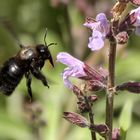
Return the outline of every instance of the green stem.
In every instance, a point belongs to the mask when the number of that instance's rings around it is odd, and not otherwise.
[[[114,82],[115,80],[115,65],[116,49],[116,43],[114,39],[113,42],[112,40],[110,44],[109,57],[109,70],[108,83],[108,87],[106,97],[106,125],[108,126],[109,130],[109,132],[106,137],[106,140],[112,140],[112,135],[113,119],[113,106],[114,92],[111,90],[109,90],[115,86]]]

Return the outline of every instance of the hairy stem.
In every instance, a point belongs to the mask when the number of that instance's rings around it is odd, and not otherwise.
[[[112,140],[112,135],[113,119],[113,106],[114,92],[111,90],[109,90],[115,86],[114,82],[115,80],[115,65],[116,49],[116,43],[114,39],[113,42],[112,40],[110,44],[109,57],[109,69],[108,67],[109,71],[108,82],[108,87],[106,97],[106,125],[108,126],[109,130],[109,132],[106,137],[106,140]]]
[[[87,97],[85,95],[84,99],[85,97],[85,101],[89,109],[89,113],[88,113],[91,126],[92,125],[94,125],[94,119],[93,114],[94,116],[92,109],[92,108],[89,102],[88,101]],[[96,140],[96,135],[94,131],[90,130],[91,132],[91,138],[92,140]]]

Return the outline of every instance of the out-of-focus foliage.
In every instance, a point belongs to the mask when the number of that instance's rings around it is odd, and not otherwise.
[[[131,120],[132,110],[132,101],[129,99],[128,99],[125,104],[122,110],[120,117],[119,123],[120,125],[119,124],[121,133],[121,139],[126,139],[127,130],[128,130],[131,124]]]
[[[88,37],[89,35],[87,30],[83,27],[84,19],[87,16],[95,17],[96,14],[100,12],[105,12],[110,19],[110,9],[112,5],[113,1],[91,0],[77,0],[73,1],[49,0],[0,0],[0,22],[4,18],[10,20],[14,26],[14,29],[20,39],[21,43],[25,45],[34,45],[38,43],[44,43],[43,39],[46,26],[48,30],[47,40],[48,44],[51,42],[56,42],[58,46],[51,46],[50,49],[55,63],[56,54],[61,51],[67,51],[79,59],[86,61],[90,66],[104,64],[104,68],[107,66],[108,48],[107,46],[101,51],[97,53],[90,52],[87,47]],[[86,129],[79,128],[71,125],[62,118],[63,111],[76,111],[76,103],[74,95],[64,87],[63,82],[61,77],[61,73],[64,67],[60,64],[56,63],[54,68],[47,62],[43,68],[43,72],[47,78],[50,86],[49,89],[43,86],[41,82],[33,78],[32,88],[35,101],[30,103],[27,96],[26,83],[24,78],[10,97],[6,97],[0,93],[0,140],[70,140],[74,139],[81,140],[90,140],[90,132]],[[118,83],[130,80],[135,80],[140,81],[140,61],[139,49],[140,45],[139,37],[133,35],[126,46],[118,46],[116,69],[116,83]],[[132,95],[127,92],[122,92],[115,96],[114,115],[114,127],[119,127],[119,117],[127,98],[130,99],[133,105],[132,112],[132,120],[131,125],[127,133],[127,140],[136,140],[140,139],[139,129],[140,131],[140,115],[139,111],[140,101],[139,95]],[[1,64],[10,57],[16,54],[20,48],[18,46],[13,36],[0,24],[0,62]],[[94,106],[95,122],[104,122],[105,118],[105,97],[104,93],[97,93],[99,99]]]

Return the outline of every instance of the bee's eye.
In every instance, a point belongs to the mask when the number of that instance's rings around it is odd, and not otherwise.
[[[43,45],[41,44],[42,45],[37,45],[36,48],[37,51],[42,54],[43,53],[45,53],[47,48]]]
[[[41,53],[44,53],[45,51],[44,47],[43,49],[42,47],[40,50]]]

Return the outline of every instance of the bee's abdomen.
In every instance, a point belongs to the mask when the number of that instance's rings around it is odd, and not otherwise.
[[[0,90],[3,94],[8,95],[12,94],[12,93],[20,81],[22,77],[18,77],[16,78],[11,76],[9,73],[5,72],[6,73],[1,76],[0,77]]]
[[[21,80],[23,76],[24,72],[22,70],[18,65],[14,59],[11,59],[7,61],[1,69],[0,72],[0,90],[3,94],[7,95],[11,95],[14,90]]]

